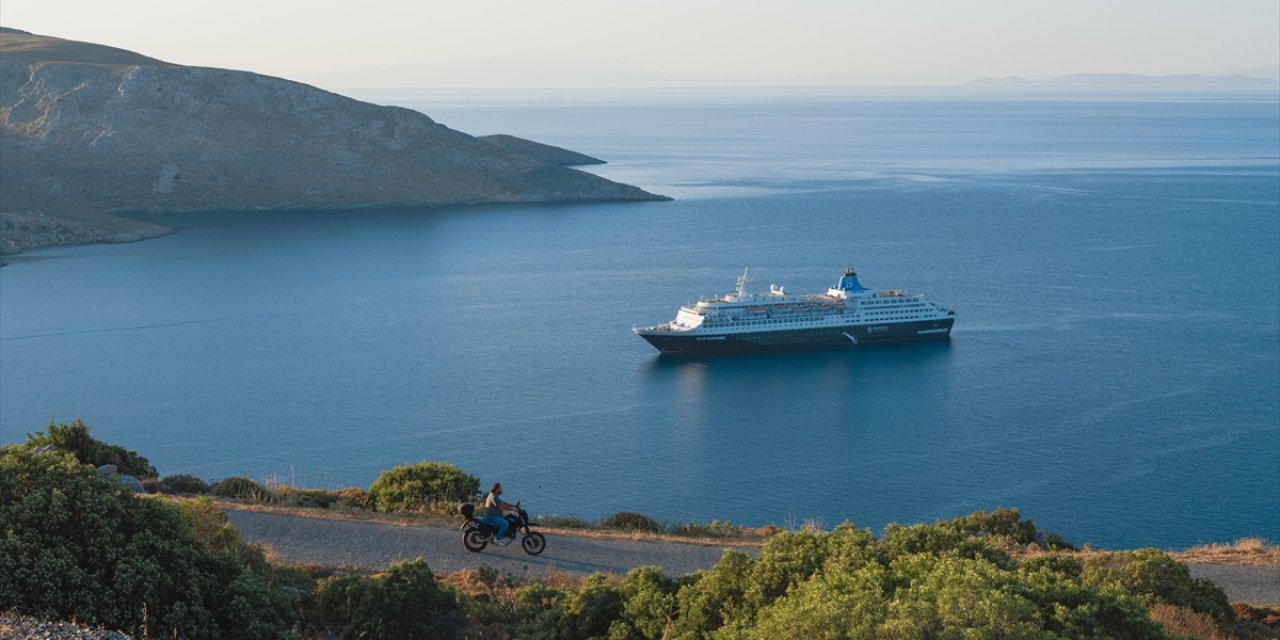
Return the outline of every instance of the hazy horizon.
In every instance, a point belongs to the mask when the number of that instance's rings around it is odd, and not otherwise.
[[[295,5],[230,0],[215,5],[126,0],[106,5],[75,0],[54,5],[36,0],[8,0],[0,13],[0,25],[33,33],[123,48],[177,64],[239,69],[329,86],[344,86],[339,80],[372,73],[383,79],[362,86],[420,84],[422,77],[454,86],[574,86],[581,87],[946,85],[979,78],[1045,78],[1077,74],[1108,73],[1147,75],[1218,74],[1275,67],[1280,54],[1280,2],[1233,0],[1209,5],[1188,0],[1084,1],[1067,5],[1026,5],[989,0],[953,4],[928,0],[894,4],[852,5],[824,0],[805,0],[782,7],[766,3],[727,4],[698,0],[679,5],[627,6],[581,0],[547,3],[500,0],[476,7],[439,3],[384,2],[371,9],[333,3],[296,10]]]

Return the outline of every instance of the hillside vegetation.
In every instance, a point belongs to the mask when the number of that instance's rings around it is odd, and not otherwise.
[[[1222,591],[1161,551],[1152,549],[1078,556],[1042,550],[1051,538],[1011,509],[923,525],[890,525],[881,537],[846,522],[830,531],[807,529],[779,532],[762,545],[758,558],[728,550],[711,570],[675,577],[641,566],[622,576],[594,575],[582,580],[552,577],[519,580],[484,569],[437,577],[423,560],[400,563],[377,575],[269,564],[258,546],[245,544],[208,496],[177,505],[139,497],[114,475],[93,468],[105,457],[150,471],[143,456],[93,440],[84,424],[58,425],[0,453],[0,610],[127,631],[137,637],[232,638],[494,638],[565,639],[940,638],[1132,639],[1276,637],[1263,620],[1279,613],[1229,604]],[[477,490],[470,477],[450,465],[422,464],[396,468],[384,482],[389,509],[413,492],[428,500],[452,500]],[[251,494],[263,486],[244,479],[229,486],[228,494]],[[190,475],[169,483],[200,488]],[[1038,546],[1037,555],[1014,554]]]

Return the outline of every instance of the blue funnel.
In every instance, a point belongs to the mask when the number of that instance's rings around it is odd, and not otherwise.
[[[851,268],[847,268],[840,280],[836,288],[848,292],[860,292],[865,290],[859,281],[856,272]]]

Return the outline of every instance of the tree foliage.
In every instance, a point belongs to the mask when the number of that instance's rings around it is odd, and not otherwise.
[[[431,462],[420,462],[415,464],[405,464],[381,473],[369,489],[369,498],[377,510],[386,512],[419,509],[424,506],[445,505],[451,510],[456,503],[474,498],[479,492],[479,480],[451,464]]]
[[[529,602],[532,622],[516,626],[515,638],[572,638],[718,640],[794,637],[828,639],[929,638],[1073,640],[1114,638],[1156,640],[1167,637],[1148,614],[1149,603],[1158,602],[1209,615],[1224,615],[1225,597],[1209,583],[1192,580],[1184,568],[1163,553],[1151,550],[1114,555],[1086,563],[1068,555],[1050,554],[1017,559],[1004,550],[1006,544],[1028,545],[1040,538],[1033,524],[1022,520],[1014,509],[967,516],[930,525],[890,526],[882,539],[846,523],[829,532],[803,530],[778,534],[762,548],[757,558],[729,550],[712,569],[673,580],[651,566],[633,570],[619,582],[595,575],[578,590],[547,592]]]
[[[59,451],[72,454],[80,463],[99,467],[105,465],[115,465],[119,473],[140,478],[153,478],[157,476],[156,470],[145,457],[117,445],[108,444],[92,437],[90,428],[80,418],[69,424],[56,424],[51,421],[46,431],[27,435],[26,447],[30,448],[51,447]]]
[[[322,581],[317,588],[317,610],[322,621],[343,638],[379,640],[453,638],[462,621],[456,615],[457,605],[453,591],[441,586],[423,559],[394,564],[385,574],[373,577],[356,574],[339,575]]]
[[[176,509],[162,502],[139,498],[101,477],[71,454],[53,451],[38,453],[28,448],[11,446],[0,451],[0,577],[0,610],[15,609],[48,619],[73,620],[128,631],[137,636],[199,638],[276,638],[285,636],[291,626],[289,605],[229,554],[208,552],[195,538],[188,524]]]
[[[215,483],[212,487],[213,494],[219,497],[243,499],[259,502],[268,501],[271,496],[270,490],[265,486],[247,477],[238,476],[226,478]]]

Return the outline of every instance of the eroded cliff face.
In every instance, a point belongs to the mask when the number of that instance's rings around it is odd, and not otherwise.
[[[48,234],[12,235],[17,217],[29,228],[61,219],[66,212],[108,213],[351,208],[514,202],[663,199],[647,192],[488,143],[439,124],[416,111],[365,103],[295,82],[241,71],[173,65],[122,50],[5,30],[0,32],[0,246],[27,247],[47,243]],[[116,229],[112,237],[146,237],[164,230],[140,228],[137,233]],[[75,233],[60,236],[58,242],[75,241]],[[103,241],[89,233],[79,242]]]

